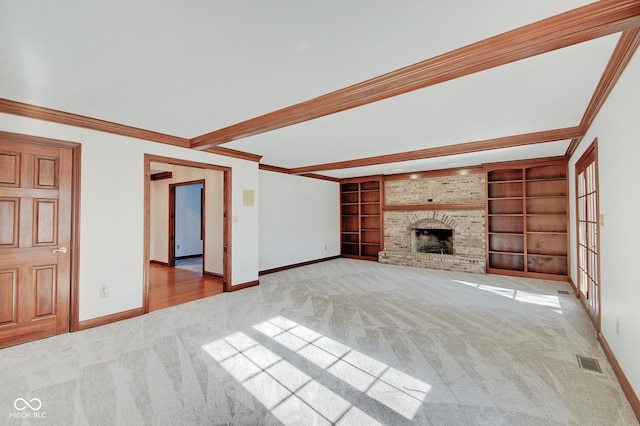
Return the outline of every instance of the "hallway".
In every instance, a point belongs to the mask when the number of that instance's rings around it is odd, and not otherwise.
[[[222,278],[204,276],[199,272],[202,268],[201,258],[198,259],[188,259],[177,261],[175,268],[155,263],[151,263],[149,271],[149,312],[222,293],[223,289]]]

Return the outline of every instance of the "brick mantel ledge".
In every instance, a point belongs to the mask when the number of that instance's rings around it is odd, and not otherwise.
[[[383,205],[383,211],[403,211],[426,210],[484,210],[486,207],[485,203],[456,203],[438,204],[428,203],[430,204],[392,205]]]

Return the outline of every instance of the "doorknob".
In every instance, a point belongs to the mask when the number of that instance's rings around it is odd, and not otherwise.
[[[60,248],[52,250],[52,253],[67,253],[67,248],[65,247],[60,247]]]

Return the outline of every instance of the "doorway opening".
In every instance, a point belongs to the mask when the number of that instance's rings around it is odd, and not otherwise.
[[[145,155],[145,279],[143,307],[145,312],[156,310],[228,291],[231,280],[230,237],[230,194],[231,168],[150,155]]]
[[[206,245],[204,224],[206,216],[205,184],[207,180],[202,180],[169,184],[169,214],[168,266],[173,267],[191,266],[187,269],[196,271],[194,259],[198,259],[201,266],[199,273],[204,273],[204,249]]]

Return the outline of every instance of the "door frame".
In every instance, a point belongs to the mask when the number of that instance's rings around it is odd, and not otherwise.
[[[79,236],[81,165],[81,144],[79,143],[31,135],[0,131],[0,137],[4,139],[16,142],[49,146],[53,147],[70,149],[72,156],[71,209],[71,247],[69,247],[70,271],[70,289],[69,318],[68,331],[75,331],[80,330],[79,323],[79,299],[78,295],[79,289],[78,281],[79,273],[79,268],[80,240]]]
[[[206,183],[205,179],[190,181],[169,184],[169,208],[168,221],[168,267],[175,267],[175,223],[176,201],[176,196],[175,191],[177,187],[202,184],[202,187],[200,195],[200,229],[202,244],[203,272],[206,248],[206,240],[205,223],[204,218],[206,213],[205,204],[205,193]]]
[[[576,244],[576,269],[577,275],[576,290],[577,296],[585,308],[598,333],[601,331],[601,289],[600,230],[599,174],[598,161],[598,140],[596,137],[591,144],[580,157],[576,162],[574,169],[576,213],[575,218]],[[594,314],[590,308],[588,298],[591,296],[583,294],[581,290],[580,257],[580,237],[579,192],[578,171],[590,157],[593,157],[595,180],[595,201],[596,245],[596,263],[597,273],[596,275],[598,290],[595,302],[597,305],[597,313]]]
[[[231,212],[232,167],[229,167],[197,162],[169,157],[160,156],[151,154],[144,154],[144,222],[143,287],[143,313],[149,313],[149,295],[150,241],[150,192],[151,172],[150,163],[154,162],[210,170],[215,170],[223,172],[223,292],[231,292],[231,281],[232,277],[231,270],[232,265],[231,246]]]

